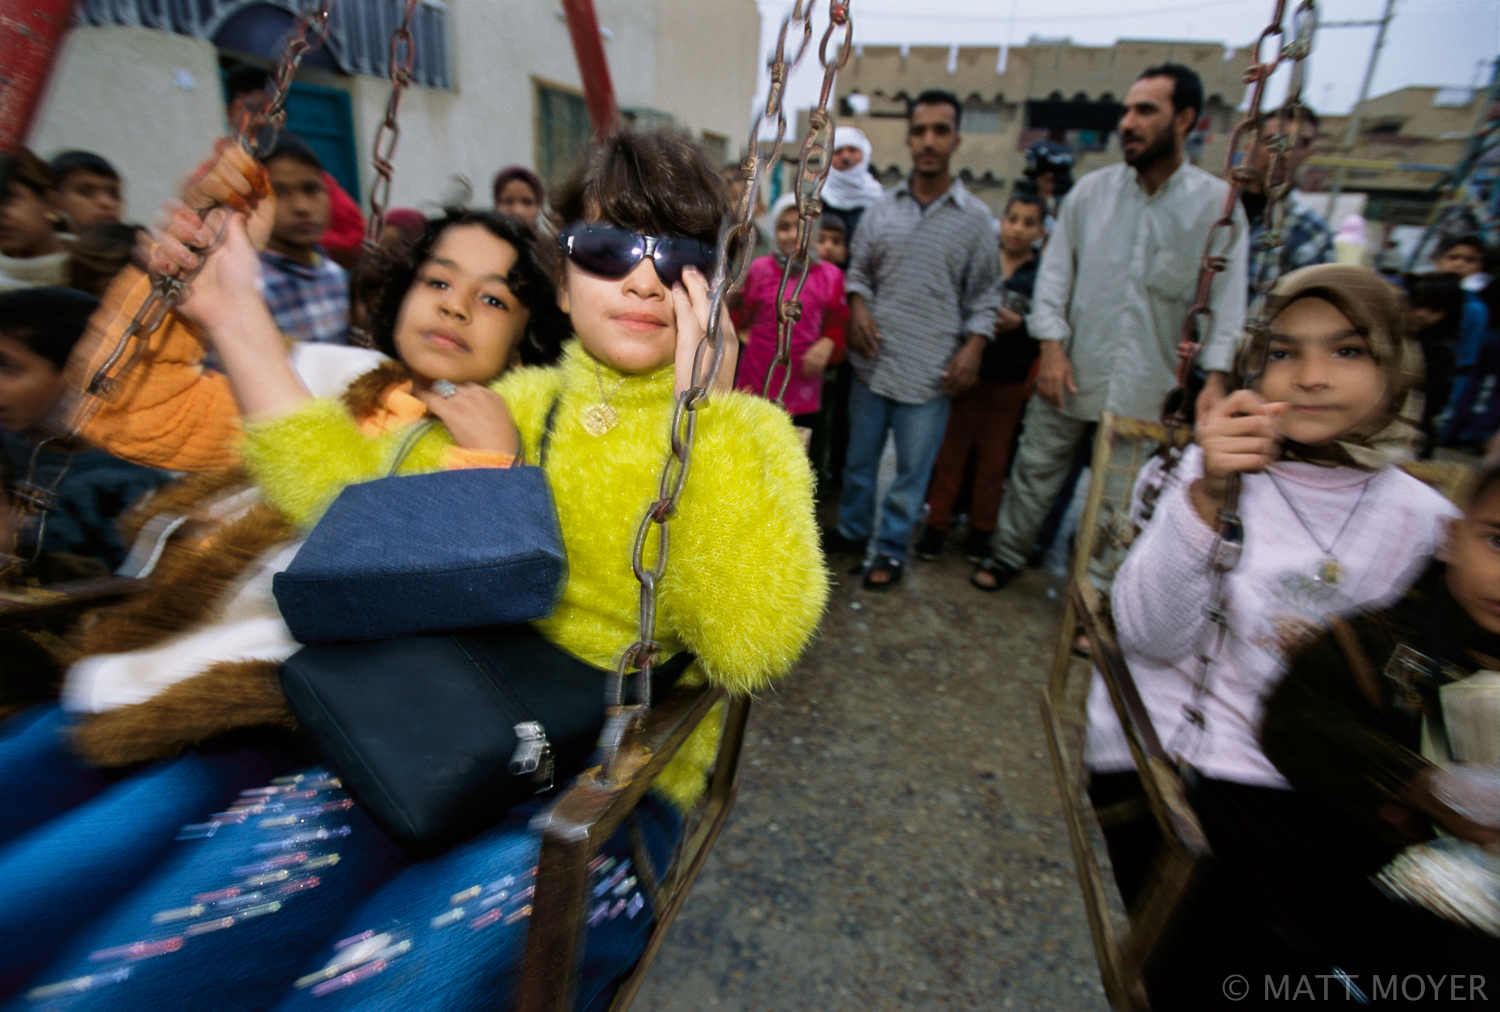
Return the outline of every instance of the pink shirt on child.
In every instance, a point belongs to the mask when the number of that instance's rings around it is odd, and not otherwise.
[[[1170,754],[1180,754],[1208,777],[1258,786],[1290,788],[1261,750],[1258,738],[1265,700],[1284,674],[1288,655],[1322,629],[1323,615],[1390,606],[1422,572],[1440,541],[1441,521],[1459,511],[1439,493],[1394,466],[1377,472],[1283,461],[1271,469],[1323,546],[1330,545],[1342,573],[1335,584],[1313,579],[1326,556],[1266,473],[1245,475],[1239,504],[1246,537],[1239,563],[1226,575],[1229,631],[1197,704],[1206,717],[1201,732],[1186,721],[1183,707],[1192,704],[1201,669],[1195,653],[1213,588],[1208,561],[1216,535],[1193,508],[1187,489],[1202,473],[1202,451],[1191,446],[1161,494],[1154,517],[1141,533],[1119,571],[1110,597],[1120,645],[1160,739]],[[1089,699],[1088,765],[1098,773],[1133,769],[1128,746],[1102,680],[1096,676]]]
[[[802,293],[802,315],[792,328],[790,351],[791,376],[786,388],[785,407],[790,414],[797,415],[818,411],[821,403],[822,375],[806,377],[799,360],[823,333],[825,322],[845,304],[843,274],[835,265],[820,261],[812,263]],[[767,372],[775,358],[777,330],[777,295],[783,271],[775,255],[765,255],[751,262],[744,290],[743,305],[736,319],[747,321],[746,343],[740,361],[735,387],[760,395]],[[779,369],[774,376],[772,393],[774,397],[782,375]]]

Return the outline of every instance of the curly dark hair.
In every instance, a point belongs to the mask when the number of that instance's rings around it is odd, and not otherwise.
[[[530,311],[519,354],[525,365],[549,365],[559,360],[562,342],[572,335],[570,322],[557,305],[552,262],[556,258],[550,243],[540,240],[529,228],[507,217],[488,211],[449,208],[440,216],[429,219],[422,234],[412,243],[398,243],[394,248],[370,255],[361,267],[355,284],[357,292],[371,308],[367,326],[375,348],[398,359],[394,330],[401,305],[441,234],[453,226],[479,225],[515,249],[518,257],[506,280],[519,301]]]

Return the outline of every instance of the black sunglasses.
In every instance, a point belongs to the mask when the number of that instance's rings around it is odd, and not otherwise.
[[[563,230],[558,237],[559,247],[578,266],[588,272],[610,279],[624,278],[643,260],[650,257],[661,280],[670,286],[679,282],[686,267],[695,267],[707,278],[711,276],[715,261],[715,245],[696,239],[679,236],[658,237],[636,233],[615,225],[577,222]]]

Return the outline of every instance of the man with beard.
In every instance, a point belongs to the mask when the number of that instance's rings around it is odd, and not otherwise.
[[[1040,265],[1028,328],[1042,348],[1036,396],[1030,401],[1010,485],[1001,507],[992,556],[982,563],[971,579],[980,590],[997,591],[1019,573],[1080,448],[1089,439],[1101,411],[1142,418],[1157,418],[1164,395],[1173,387],[1181,327],[1195,296],[1205,238],[1222,211],[1228,184],[1185,161],[1184,142],[1203,108],[1202,82],[1191,68],[1169,63],[1147,69],[1127,92],[1120,130],[1124,163],[1097,170],[1078,180],[1063,203]],[[1234,235],[1224,272],[1213,281],[1209,318],[1201,318],[1199,363],[1210,375],[1198,403],[1200,413],[1224,394],[1227,374],[1244,321],[1248,258],[1244,209],[1234,206]]]
[[[1000,297],[997,228],[992,214],[950,171],[951,157],[960,145],[961,101],[950,92],[931,90],[918,94],[909,107],[907,144],[914,164],[911,176],[868,206],[854,240],[846,282],[849,306],[848,345],[855,376],[849,398],[850,432],[837,529],[826,534],[826,549],[864,552],[873,540],[873,556],[865,569],[864,588],[883,592],[899,582],[914,527],[919,520],[934,462],[944,435],[950,397],[960,396],[976,384],[983,350],[992,339]],[[897,474],[884,501],[879,529],[875,530],[877,470],[888,432],[895,437]]]

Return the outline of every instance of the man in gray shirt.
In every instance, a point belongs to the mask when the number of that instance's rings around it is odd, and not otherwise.
[[[1080,179],[1064,200],[1040,265],[1028,327],[1042,348],[1036,396],[1030,401],[1012,475],[999,515],[992,555],[973,575],[973,585],[988,592],[1001,588],[1020,571],[1082,445],[1102,412],[1145,418],[1158,417],[1162,400],[1173,384],[1182,324],[1194,300],[1205,239],[1222,212],[1228,184],[1184,160],[1184,141],[1204,106],[1202,84],[1195,71],[1181,65],[1165,64],[1146,70],[1127,93],[1120,129],[1124,163],[1099,169]],[[1198,363],[1210,373],[1199,407],[1221,397],[1245,318],[1248,246],[1246,214],[1237,201],[1233,211],[1234,234],[1224,271],[1214,279]]]
[[[919,522],[933,464],[944,434],[950,397],[964,393],[976,383],[982,350],[992,337],[999,300],[997,227],[993,215],[950,173],[950,159],[960,142],[961,102],[950,92],[925,91],[909,107],[908,146],[913,159],[912,176],[868,207],[856,235],[846,281],[850,312],[848,344],[855,375],[849,402],[850,435],[837,529],[825,539],[828,550],[865,550],[874,535],[874,554],[865,572],[864,587],[885,590],[899,581],[915,524]],[[876,472],[888,432],[895,436],[897,475],[884,501],[879,532],[874,531]]]

